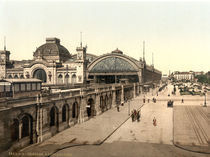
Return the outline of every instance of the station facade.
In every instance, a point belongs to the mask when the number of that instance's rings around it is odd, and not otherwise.
[[[43,84],[52,85],[83,83],[85,81],[83,80],[85,73],[85,69],[86,51],[86,47],[77,47],[76,50],[77,54],[77,58],[73,59],[70,53],[65,47],[60,44],[60,39],[56,38],[46,38],[46,43],[37,48],[33,54],[33,60],[24,60],[22,61],[10,60],[10,52],[6,50],[0,52],[1,59],[0,63],[0,77],[3,78],[14,79],[33,78],[42,79]]]
[[[86,53],[88,47],[83,47],[82,44],[76,48],[76,54],[72,55],[65,47],[60,44],[60,39],[56,38],[46,38],[46,43],[38,47],[33,54],[33,60],[24,60],[20,61],[14,60],[10,60],[10,52],[5,49],[2,51],[0,51],[0,78],[13,79],[24,79],[36,78],[42,80],[43,85],[64,85],[83,84],[87,82],[87,80],[93,80],[94,83],[118,83],[122,80],[126,80],[130,82],[142,83],[150,81],[160,80],[161,72],[154,68],[154,66],[148,66],[144,59],[137,60],[131,57],[124,54],[121,50],[117,49],[109,53],[98,56],[91,54]]]

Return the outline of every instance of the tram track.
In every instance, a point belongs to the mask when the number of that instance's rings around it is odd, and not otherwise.
[[[205,138],[205,140],[207,143],[208,146],[208,136],[205,130],[204,129],[204,125],[203,127],[201,120],[200,122],[198,118],[195,118],[200,129],[200,130]],[[192,111],[194,118],[195,116],[198,117],[199,115],[199,114],[196,108],[195,109],[194,111],[195,111],[194,113],[193,111]],[[203,123],[205,123],[205,118],[204,121]],[[193,110],[192,107],[191,110]],[[197,114],[195,113],[196,112],[197,112]]]
[[[183,100],[180,98],[176,98],[170,97],[162,98],[156,97],[157,99],[157,101],[166,101],[170,100],[177,101],[181,102]],[[191,102],[196,102],[200,101],[203,102],[203,99],[184,99],[184,102],[193,101]],[[155,97],[155,96],[154,95],[154,97]],[[209,101],[210,101],[210,100],[209,99]]]
[[[200,145],[206,145],[204,146],[208,145],[208,136],[203,127],[198,119],[198,115],[200,115],[199,113],[195,113],[197,108],[189,107],[191,106],[186,106],[185,108],[189,121],[191,121],[191,124],[196,136],[198,141]],[[201,115],[202,117],[205,115]],[[205,117],[204,120],[206,120]],[[197,112],[199,112],[198,110]]]
[[[203,118],[204,119],[206,120],[208,125],[210,125],[210,120],[207,115],[203,110],[204,109],[199,108],[201,107],[197,107],[196,106],[197,110]]]
[[[202,140],[199,133],[198,134],[198,129],[197,131],[196,126],[192,116],[191,115],[189,110],[188,107],[185,107],[185,110],[187,114],[187,116],[189,120],[192,119],[192,121],[191,125],[194,131],[196,136],[199,143],[202,143]]]

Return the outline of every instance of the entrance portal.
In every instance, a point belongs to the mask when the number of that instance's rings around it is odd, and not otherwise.
[[[14,118],[13,123],[11,126],[11,137],[12,141],[17,141],[19,138],[19,122],[16,118],[15,120]]]
[[[50,126],[51,130],[50,128],[52,135],[55,135],[58,131],[59,120],[58,113],[58,108],[55,106],[53,106],[50,111]]]
[[[46,72],[42,69],[39,69],[35,70],[35,71],[33,75],[33,78],[36,78],[42,80],[45,84],[47,77],[46,76]]]
[[[94,101],[91,97],[89,100],[88,98],[87,107],[86,105],[87,113],[88,117],[94,116]]]
[[[74,102],[72,108],[72,118],[78,118],[79,114],[79,106],[77,102]]]

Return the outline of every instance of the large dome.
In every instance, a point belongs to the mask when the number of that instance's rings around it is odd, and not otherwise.
[[[71,56],[69,52],[64,46],[60,45],[60,39],[56,38],[46,38],[46,43],[37,48],[35,52],[34,53],[34,59],[42,58],[43,59],[50,61],[54,61],[63,62],[71,58]]]

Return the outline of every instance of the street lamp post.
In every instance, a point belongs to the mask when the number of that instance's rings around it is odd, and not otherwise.
[[[206,100],[206,91],[204,91],[205,100],[204,103],[204,107],[207,107]]]
[[[128,102],[128,114],[130,117],[130,99]]]

